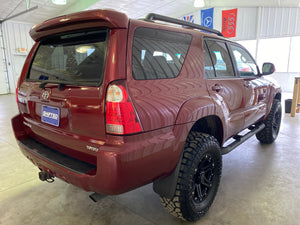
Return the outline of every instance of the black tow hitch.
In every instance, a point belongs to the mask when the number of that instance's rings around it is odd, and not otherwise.
[[[41,181],[45,181],[49,183],[55,182],[54,181],[54,177],[50,175],[47,171],[43,170],[40,172],[39,173],[39,178]]]

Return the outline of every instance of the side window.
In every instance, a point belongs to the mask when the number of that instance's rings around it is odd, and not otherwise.
[[[257,67],[255,62],[249,53],[248,53],[243,49],[242,48],[235,45],[231,45],[231,47],[237,66],[237,68],[241,77],[245,77],[258,75],[258,72]]]
[[[169,78],[173,78],[177,77],[181,69],[189,47],[191,42],[191,35],[187,34],[154,29],[146,28],[137,28],[134,34],[132,54],[132,74],[134,79],[139,80],[165,79]]]
[[[206,40],[207,46],[209,50],[212,60],[212,61],[216,74],[217,77],[233,77],[235,76],[232,63],[225,43],[213,40]]]
[[[203,43],[203,49],[204,65],[205,77],[208,78],[214,78],[215,76],[214,68],[210,56],[208,49],[205,43]]]

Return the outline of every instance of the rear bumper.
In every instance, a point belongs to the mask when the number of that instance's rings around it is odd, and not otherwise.
[[[15,135],[20,148],[24,155],[39,168],[45,170],[53,176],[86,190],[108,195],[120,194],[154,181],[155,179],[166,176],[172,172],[176,166],[179,160],[186,136],[184,131],[189,131],[188,125],[181,125],[162,129],[150,132],[124,137],[107,136],[107,139],[97,153],[97,163],[94,165],[78,160],[62,154],[42,144],[37,142],[26,134],[23,128],[23,120],[21,115],[18,115],[12,119],[12,124]]]

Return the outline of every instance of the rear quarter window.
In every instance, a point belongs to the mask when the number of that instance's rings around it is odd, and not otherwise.
[[[204,42],[206,42],[211,58],[212,62],[216,75],[217,78],[227,78],[234,77],[235,75],[232,63],[226,44],[222,42],[215,40],[207,40]]]
[[[134,34],[132,56],[132,74],[134,79],[139,80],[144,80],[163,79],[174,78],[178,76],[183,64],[189,47],[192,39],[191,35],[187,34],[162,30],[153,29],[149,28],[137,28]]]

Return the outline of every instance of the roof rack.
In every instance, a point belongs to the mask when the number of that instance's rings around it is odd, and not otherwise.
[[[153,13],[149,13],[145,18],[146,21],[152,21],[156,20],[171,23],[186,26],[197,29],[215,34],[216,34],[219,36],[223,36],[223,35],[220,31],[203,26],[189,22],[173,18],[165,16],[158,14]]]

